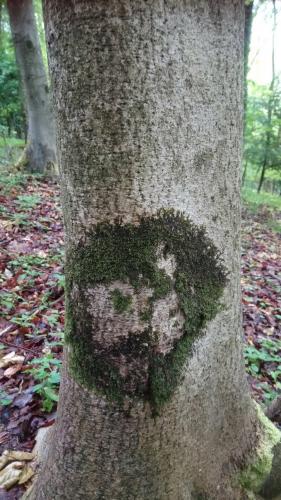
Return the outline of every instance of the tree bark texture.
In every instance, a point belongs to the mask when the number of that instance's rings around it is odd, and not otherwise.
[[[19,67],[24,93],[28,124],[28,142],[23,162],[26,169],[31,172],[42,172],[52,168],[56,161],[55,132],[55,127],[52,110],[48,83],[40,46],[32,0],[7,0],[7,5],[17,62]]]
[[[243,108],[243,0],[148,0],[44,1],[44,13],[57,119],[59,157],[66,236],[67,321],[65,358],[57,422],[49,442],[47,457],[29,499],[184,500],[204,498],[220,500],[245,498],[245,491],[237,479],[238,472],[246,466],[259,438],[259,422],[247,388],[242,357],[239,274],[240,270],[240,166]]]

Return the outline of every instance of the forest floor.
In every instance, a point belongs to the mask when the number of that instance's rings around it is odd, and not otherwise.
[[[0,454],[6,449],[32,451],[38,428],[52,425],[55,419],[63,339],[64,319],[63,231],[58,186],[49,180],[18,174],[0,174],[0,239],[2,248],[0,258],[0,411]],[[242,282],[243,323],[245,342],[245,364],[253,397],[265,406],[281,392],[281,255],[281,209],[260,206],[250,203],[243,209],[242,266]],[[0,499],[14,500],[21,497],[22,487],[17,486],[9,492],[0,491]]]

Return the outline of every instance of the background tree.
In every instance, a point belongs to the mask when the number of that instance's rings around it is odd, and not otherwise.
[[[259,85],[253,82],[249,82],[249,88],[247,112],[247,123],[245,133],[245,139],[244,158],[245,162],[244,171],[244,177],[246,170],[246,165],[251,165],[260,177],[266,160],[266,170],[277,174],[277,181],[272,180],[273,185],[278,190],[278,173],[281,172],[281,143],[280,139],[281,119],[281,100],[280,85],[276,79],[274,93],[264,85]],[[269,102],[271,107],[270,124],[268,120]]]
[[[260,85],[252,81],[248,82],[247,103],[244,138],[245,142],[244,153],[244,169],[242,179],[244,185],[249,167],[249,171],[247,185],[255,186],[259,193],[263,185],[267,190],[280,190],[280,140],[279,136],[280,122],[280,82],[275,69],[275,37],[277,22],[277,10],[276,5],[273,1],[272,17],[273,21],[272,33],[271,76],[270,86]],[[269,172],[269,178],[264,186],[265,173]],[[255,4],[255,13],[257,13],[257,8],[260,4]],[[259,180],[254,180],[254,176],[259,176]]]
[[[272,75],[271,82],[269,88],[269,94],[267,112],[267,120],[265,134],[265,139],[264,156],[262,164],[260,180],[258,186],[258,194],[262,187],[265,176],[265,173],[269,163],[269,157],[271,142],[271,138],[272,120],[274,97],[276,76],[275,71],[275,42],[276,20],[276,9],[275,0],[272,0],[273,10],[273,17],[272,40]]]
[[[25,152],[24,163],[28,171],[35,172],[43,172],[48,168],[55,164],[55,130],[51,107],[48,83],[39,42],[32,0],[7,0],[7,5],[16,55],[24,91],[26,110],[28,121],[28,144]]]
[[[144,1],[126,0],[109,2],[82,0],[73,3],[45,0],[47,34],[58,126],[58,139],[66,235],[66,287],[67,308],[65,366],[61,388],[57,424],[50,437],[46,462],[29,498],[138,499],[150,498],[164,500],[211,497],[220,500],[245,498],[246,492],[258,492],[270,473],[274,447],[280,441],[280,434],[257,410],[249,397],[241,354],[239,272],[240,268],[239,223],[239,192],[240,148],[242,132],[244,2],[239,0],[198,0]]]
[[[14,50],[10,36],[9,23],[3,4],[0,5],[1,15],[0,40],[1,51],[0,52],[0,99],[1,103],[0,114],[0,121],[1,135],[5,137],[10,137],[14,134],[19,138],[25,138],[25,116],[21,93],[19,72],[14,57]]]

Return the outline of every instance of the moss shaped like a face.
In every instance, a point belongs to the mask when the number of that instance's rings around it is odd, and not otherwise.
[[[218,250],[206,235],[203,228],[195,226],[188,218],[171,210],[162,210],[152,217],[141,218],[138,225],[126,224],[99,224],[92,233],[87,235],[86,243],[78,245],[67,252],[66,278],[67,306],[66,340],[71,346],[71,366],[74,377],[83,384],[118,400],[125,395],[148,399],[156,409],[169,399],[181,379],[184,365],[191,351],[193,343],[209,320],[215,316],[219,309],[219,300],[226,282],[226,275]],[[91,314],[91,303],[101,292],[111,299],[115,313],[123,316],[123,326],[129,325],[140,296],[145,297],[145,304],[138,312],[140,330],[125,331],[124,337],[118,337],[118,342],[102,342],[94,332],[102,327],[99,319],[103,312]],[[163,340],[162,331],[157,331],[155,318],[167,304],[171,304],[171,310],[167,311],[167,322],[174,318],[171,339]],[[116,283],[122,285],[126,293],[116,287]]]

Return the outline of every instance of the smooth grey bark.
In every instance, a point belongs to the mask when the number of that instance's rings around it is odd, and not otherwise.
[[[222,254],[228,274],[221,310],[198,336],[182,370],[182,378],[167,402],[155,414],[149,400],[129,390],[120,401],[111,400],[102,390],[91,389],[79,379],[77,371],[93,364],[91,357],[80,357],[80,366],[73,367],[74,343],[66,346],[57,422],[46,448],[46,459],[32,490],[26,499],[183,500],[206,498],[220,500],[244,499],[246,494],[238,479],[238,473],[249,463],[259,441],[260,427],[256,411],[249,394],[243,365],[240,307],[240,167],[243,107],[243,48],[244,8],[242,0],[166,0],[95,0],[77,0],[73,2],[45,0],[44,6],[47,38],[57,120],[59,161],[61,176],[67,252],[67,337],[74,328],[73,317],[76,322],[77,343],[84,336],[83,324],[91,333],[89,343],[98,341],[101,348],[114,344],[121,377],[148,368],[139,366],[138,353],[131,352],[130,364],[126,353],[120,359],[118,349],[135,332],[144,333],[138,308],[150,293],[147,288],[134,288],[127,281],[82,285],[100,264],[93,260],[85,270],[83,281],[79,282],[79,276],[71,278],[71,256],[75,247],[73,266],[82,262],[83,251],[92,250],[90,235],[96,235],[101,223],[109,235],[118,227],[136,228],[163,209],[179,211],[196,226],[204,226],[212,242]],[[167,330],[168,319],[164,314],[174,299],[174,291],[153,304],[152,316],[158,310],[158,336],[156,349],[171,350],[182,335],[180,313],[174,326]],[[129,296],[135,311],[122,312],[113,309],[110,299],[115,289]],[[172,276],[177,265],[173,256],[159,248],[159,269]],[[111,262],[102,272],[110,272],[115,260],[110,253]],[[120,251],[131,243],[120,239]],[[115,379],[106,379],[114,387]]]
[[[28,123],[27,145],[24,156],[21,161],[22,165],[30,172],[43,172],[52,170],[56,161],[55,132],[55,125],[51,105],[50,92],[40,46],[32,0],[7,0],[7,6],[9,14],[12,35],[15,48],[16,57],[20,72],[25,99],[26,110]]]

